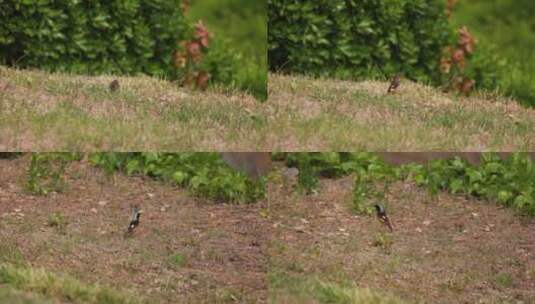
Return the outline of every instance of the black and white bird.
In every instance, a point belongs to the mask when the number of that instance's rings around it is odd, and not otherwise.
[[[390,221],[386,213],[385,207],[379,204],[375,204],[374,206],[376,210],[376,214],[380,222],[384,224],[388,227],[390,231],[393,231],[393,229]]]
[[[134,206],[132,212],[131,219],[128,228],[128,232],[130,233],[139,225],[140,221],[140,216],[142,212],[137,206]]]
[[[388,94],[393,93],[396,91],[400,84],[400,74],[396,74],[392,79],[389,87],[387,91]]]

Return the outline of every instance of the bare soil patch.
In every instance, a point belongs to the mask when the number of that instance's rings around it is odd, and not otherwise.
[[[439,151],[531,151],[535,146],[535,110],[523,107],[513,100],[503,97],[480,93],[467,97],[445,94],[434,88],[402,79],[399,89],[395,94],[387,94],[388,82],[374,81],[353,82],[330,79],[314,79],[306,76],[270,74],[268,86],[269,106],[276,110],[277,115],[271,124],[273,132],[277,133],[284,144],[282,150],[317,151],[353,151],[357,150],[394,152],[399,151],[414,151],[418,152]]]

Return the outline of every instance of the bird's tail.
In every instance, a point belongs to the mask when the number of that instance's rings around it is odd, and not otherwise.
[[[382,222],[388,227],[391,232],[393,232],[393,228],[389,219],[386,215],[384,215],[380,217],[381,222]]]

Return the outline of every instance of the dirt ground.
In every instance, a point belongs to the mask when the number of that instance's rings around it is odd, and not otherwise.
[[[18,246],[26,260],[34,267],[43,267],[55,273],[67,273],[84,282],[96,282],[122,290],[128,290],[154,302],[183,303],[296,303],[296,298],[288,286],[270,286],[274,275],[300,281],[316,278],[322,281],[365,287],[396,296],[409,302],[444,303],[535,303],[535,221],[515,214],[494,204],[445,194],[432,197],[424,190],[410,183],[400,182],[392,185],[386,195],[388,212],[395,230],[391,234],[372,216],[355,216],[350,209],[353,181],[351,177],[333,180],[321,180],[318,194],[303,195],[289,189],[280,180],[272,179],[268,184],[268,198],[256,204],[242,206],[212,203],[190,196],[187,191],[146,178],[117,175],[111,177],[83,162],[75,162],[67,168],[67,191],[43,197],[29,195],[23,188],[29,157],[0,161],[0,240]],[[131,205],[138,205],[143,209],[141,223],[131,236],[124,237],[131,212]],[[50,216],[59,211],[65,219],[65,226],[50,227]]]
[[[511,210],[500,208],[496,205],[444,194],[433,199],[427,191],[408,183],[396,183],[389,190],[386,197],[389,215],[395,230],[392,234],[373,216],[354,216],[350,211],[353,178],[347,177],[337,180],[323,180],[317,195],[293,198],[274,197],[271,207],[275,229],[270,249],[270,268],[298,280],[311,276],[324,281],[353,282],[358,286],[392,294],[410,302],[441,303],[535,303],[535,221],[514,215]],[[269,291],[275,302],[296,303],[295,299],[283,289]]]
[[[266,298],[267,240],[269,225],[258,214],[262,204],[244,206],[226,205],[215,205],[189,196],[186,191],[148,179],[118,175],[112,180],[101,171],[85,164],[75,163],[68,168],[67,180],[68,188],[64,193],[53,194],[47,197],[37,197],[26,194],[22,187],[29,158],[15,160],[0,160],[0,239],[17,244],[26,259],[34,267],[42,267],[54,272],[65,272],[85,282],[98,282],[119,289],[127,289],[158,302],[170,302],[210,303],[231,299],[241,302],[264,302]],[[125,236],[131,213],[131,204],[138,205],[143,211],[140,224],[129,238]],[[66,225],[63,230],[47,225],[50,214],[60,212],[65,218]],[[177,265],[171,260],[177,253],[184,258]]]

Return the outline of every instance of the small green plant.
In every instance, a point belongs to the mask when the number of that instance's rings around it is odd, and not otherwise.
[[[508,273],[503,272],[496,275],[496,281],[499,286],[504,288],[508,288],[512,286],[513,285],[513,281],[511,275]]]
[[[360,214],[369,215],[373,213],[374,208],[374,204],[385,201],[385,194],[388,190],[388,183],[384,180],[381,187],[381,181],[376,180],[372,177],[366,171],[362,171],[357,174],[354,180],[353,197],[353,209],[355,213]]]
[[[8,263],[19,266],[25,266],[26,262],[23,255],[18,246],[11,242],[6,239],[0,239],[0,264],[4,263]]]
[[[318,187],[318,181],[314,167],[306,165],[305,165],[300,168],[297,181],[298,183],[298,189],[302,191],[307,194],[308,194],[312,193],[316,191]]]
[[[375,238],[372,244],[374,247],[378,247],[380,248],[387,253],[390,252],[393,242],[392,238],[390,234],[382,233],[378,233],[375,237]]]
[[[183,254],[179,252],[178,252],[176,253],[175,253],[170,256],[169,257],[169,263],[172,265],[170,266],[179,267],[179,268],[185,266],[186,262],[186,256]]]
[[[67,222],[64,216],[61,212],[54,212],[49,215],[47,222],[48,227],[53,227],[63,232],[67,225]]]
[[[52,192],[61,192],[65,190],[66,186],[64,179],[64,174],[66,165],[73,160],[78,159],[79,155],[74,153],[33,153],[31,156],[31,161],[27,172],[26,189],[31,193],[37,195],[46,195]]]

